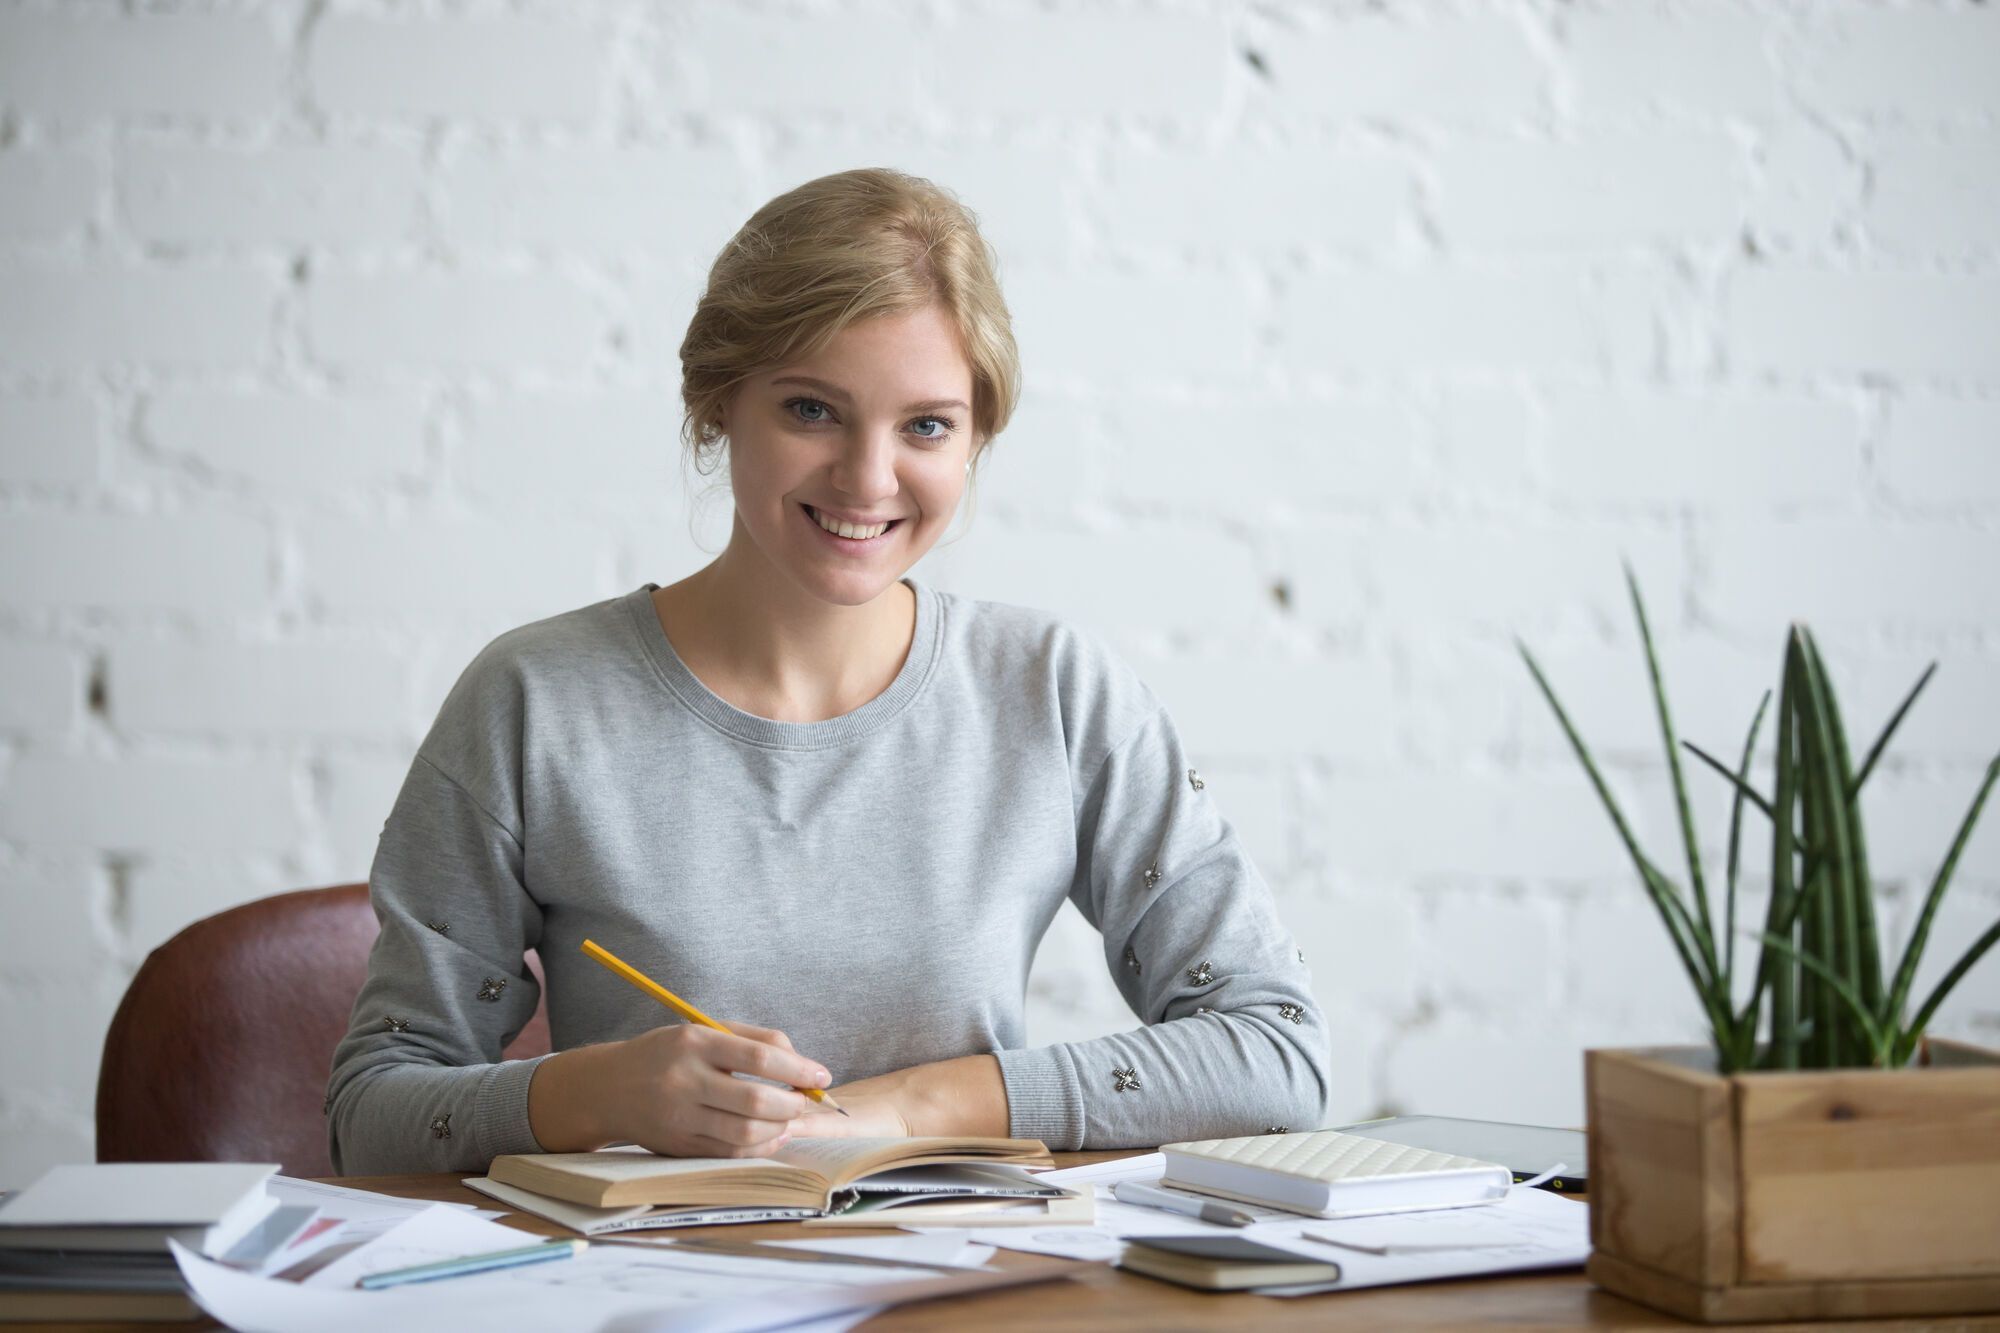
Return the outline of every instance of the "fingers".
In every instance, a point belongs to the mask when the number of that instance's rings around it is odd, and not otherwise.
[[[733,1022],[728,1025],[733,1032],[757,1041],[778,1046],[788,1052],[794,1052],[795,1048],[787,1035],[779,1030],[766,1028],[747,1023]]]
[[[718,1156],[756,1156],[776,1147],[791,1136],[790,1120],[784,1119],[760,1119],[743,1117],[704,1107],[687,1126],[692,1136],[716,1148]]]
[[[828,1087],[831,1075],[824,1067],[793,1052],[787,1039],[782,1046],[749,1036],[700,1029],[707,1047],[706,1056],[716,1067],[803,1088]],[[784,1034],[745,1026],[747,1032],[766,1033],[782,1038]]]
[[[701,1102],[710,1108],[750,1120],[767,1121],[789,1121],[806,1114],[812,1103],[800,1093],[784,1088],[737,1078],[719,1071],[714,1077],[704,1080],[701,1092]]]

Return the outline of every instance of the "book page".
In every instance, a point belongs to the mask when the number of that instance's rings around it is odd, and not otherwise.
[[[803,1137],[794,1139],[774,1154],[772,1160],[811,1172],[831,1185],[841,1184],[880,1165],[928,1151],[935,1141],[919,1139],[878,1137],[824,1138]]]
[[[529,1162],[534,1165],[607,1183],[727,1172],[768,1170],[774,1159],[762,1158],[713,1159],[709,1158],[680,1158],[628,1152],[598,1152],[526,1155]]]

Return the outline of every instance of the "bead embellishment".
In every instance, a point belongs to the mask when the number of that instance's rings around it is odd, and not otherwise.
[[[1141,964],[1133,948],[1128,944],[1124,952],[1124,962],[1131,967],[1135,975],[1141,974]]]
[[[425,924],[428,928],[441,935],[448,935],[450,928],[449,922],[430,921],[426,921]]]
[[[449,1124],[451,1113],[446,1113],[433,1119],[430,1124],[430,1129],[434,1137],[438,1139],[447,1139],[451,1137],[451,1130]]]
[[[332,1100],[329,1096],[323,1101],[322,1110],[323,1117],[330,1115]]]
[[[1189,769],[1186,774],[1192,789],[1198,792],[1205,788],[1205,782],[1194,769]]]
[[[384,1025],[385,1031],[392,1033],[407,1033],[410,1028],[410,1019],[385,1016],[382,1021]]]
[[[1149,890],[1156,887],[1162,877],[1162,873],[1156,861],[1146,869],[1143,875],[1144,886]]]
[[[1291,1022],[1296,1025],[1303,1023],[1304,1008],[1296,1003],[1284,1003],[1279,1006],[1279,1016],[1283,1019]]]
[[[1200,1016],[1215,1012],[1212,1008],[1205,1006],[1198,1006],[1194,1013],[1195,1016]]]
[[[1288,1126],[1268,1126],[1263,1133],[1269,1135],[1279,1135],[1288,1134],[1291,1132]]]
[[[1302,964],[1306,962],[1306,958],[1302,949],[1298,949],[1297,952],[1298,961]]]
[[[1214,979],[1210,963],[1205,960],[1196,967],[1188,969],[1187,974],[1189,983],[1196,986],[1205,986],[1211,984]]]
[[[1114,1067],[1113,1073],[1114,1081],[1114,1091],[1121,1093],[1130,1090],[1142,1090],[1142,1085],[1135,1068]]]
[[[497,979],[489,977],[485,978],[477,996],[480,1001],[493,1002],[500,1000],[507,983],[505,978]]]

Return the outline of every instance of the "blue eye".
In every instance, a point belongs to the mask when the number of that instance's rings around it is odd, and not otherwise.
[[[912,425],[918,425],[928,423],[935,425],[938,429],[932,433],[919,433],[920,438],[935,440],[943,439],[951,433],[952,423],[944,418],[932,416],[919,418]]]
[[[824,402],[807,397],[788,399],[783,406],[800,414],[798,419],[810,423],[816,423],[828,419],[828,415],[803,415],[803,409],[811,409],[820,414],[827,414],[831,411]]]

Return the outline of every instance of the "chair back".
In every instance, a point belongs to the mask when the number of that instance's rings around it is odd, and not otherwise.
[[[261,1161],[282,1163],[284,1174],[301,1178],[333,1175],[322,1108],[334,1050],[345,1035],[378,927],[363,883],[283,893],[238,906],[193,923],[151,952],[127,989],[107,1033],[96,1094],[97,1157],[101,1161]],[[504,1054],[510,1060],[548,1052],[550,1045],[545,1001]],[[540,959],[530,950],[525,960],[540,983]]]

